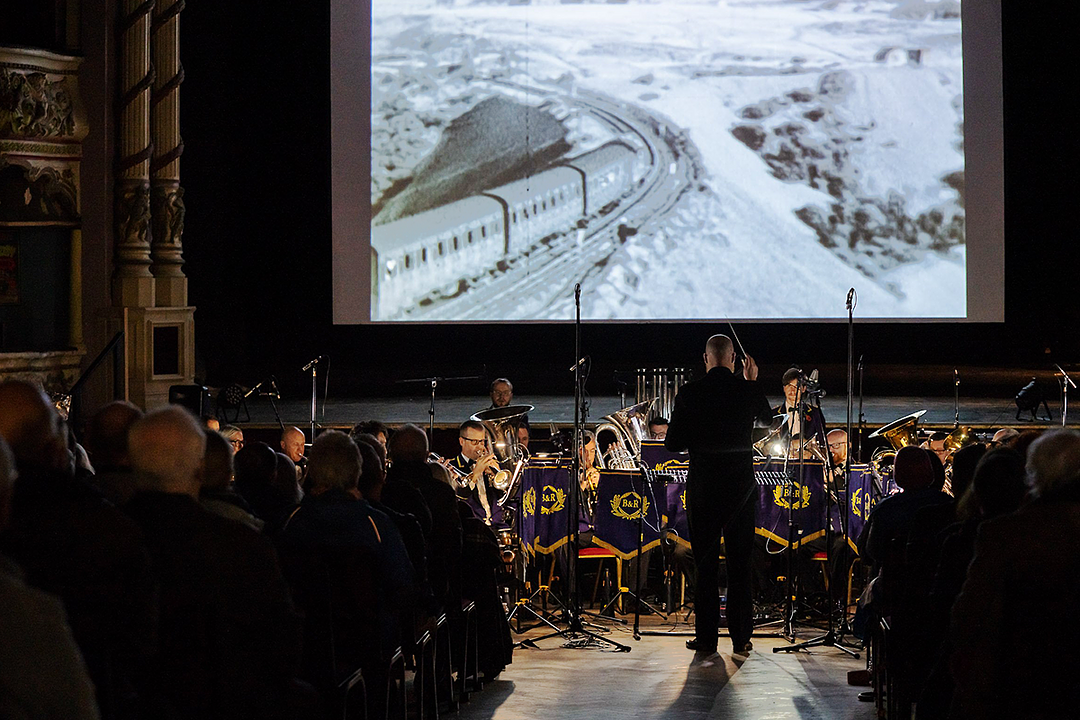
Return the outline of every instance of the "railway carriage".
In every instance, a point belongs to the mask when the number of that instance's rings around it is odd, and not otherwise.
[[[568,161],[566,165],[580,171],[586,179],[584,215],[589,216],[623,195],[637,180],[640,172],[637,168],[637,154],[631,146],[622,140],[616,140],[605,144]]]
[[[373,318],[386,319],[415,304],[429,292],[485,267],[491,266],[505,254],[506,234],[503,205],[498,201],[488,196],[474,196],[388,223],[372,227],[371,242],[371,310]]]
[[[581,174],[567,167],[557,166],[534,175],[484,192],[504,204],[508,231],[506,253],[510,255],[524,251],[546,236],[558,231],[571,229],[584,212],[584,182]]]

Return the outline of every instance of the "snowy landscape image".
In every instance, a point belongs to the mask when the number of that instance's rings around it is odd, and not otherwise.
[[[372,321],[456,321],[573,320],[575,284],[581,285],[581,315],[584,320],[785,319],[845,317],[848,288],[856,288],[859,318],[964,318],[967,309],[964,189],[963,78],[960,2],[911,0],[661,0],[614,2],[372,0],[371,70]]]

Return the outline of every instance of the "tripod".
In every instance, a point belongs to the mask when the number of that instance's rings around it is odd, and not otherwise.
[[[575,362],[573,369],[575,376],[575,411],[573,457],[567,507],[567,573],[568,589],[565,615],[567,627],[533,639],[532,643],[555,636],[565,638],[567,647],[584,647],[598,643],[607,643],[620,652],[630,652],[632,647],[586,630],[583,623],[578,578],[578,554],[579,548],[578,523],[581,489],[579,480],[582,476],[582,459],[584,424],[587,412],[583,385],[586,377],[583,373],[584,360],[581,354],[581,285],[577,282],[575,289]]]
[[[836,611],[833,593],[833,583],[826,583],[828,624],[825,634],[807,641],[786,646],[773,648],[774,653],[795,651],[813,647],[823,646],[834,647],[854,658],[860,657],[858,652],[840,643],[840,636],[844,632],[837,633],[834,623]],[[848,325],[847,382],[847,428],[849,443],[852,421],[853,376],[853,313],[855,292],[853,287],[847,295]],[[831,518],[832,498],[834,487],[826,495],[826,565],[827,567],[832,540],[832,522]],[[847,484],[846,480],[850,477],[850,451],[845,461],[845,490]],[[846,544],[847,534],[842,513],[840,517],[841,530]],[[826,479],[826,490],[830,490]]]

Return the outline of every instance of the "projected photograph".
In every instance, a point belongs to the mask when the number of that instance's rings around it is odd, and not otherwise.
[[[581,315],[586,320],[844,318],[847,289],[856,287],[860,317],[952,318],[966,315],[966,244],[964,199],[963,66],[959,2],[911,0],[570,1],[372,0],[371,123],[371,320],[380,321],[573,320],[575,284],[581,283]]]

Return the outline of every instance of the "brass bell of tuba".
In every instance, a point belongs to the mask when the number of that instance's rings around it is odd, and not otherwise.
[[[609,469],[626,470],[637,469],[640,460],[642,440],[648,439],[648,414],[654,402],[652,398],[617,411],[602,418],[595,430],[599,462],[602,468]],[[609,433],[615,436],[601,454],[601,433]]]
[[[910,445],[918,445],[917,428],[918,419],[927,411],[921,410],[893,421],[880,428],[869,435],[868,439],[879,438],[885,438],[890,444],[891,448],[880,448],[875,451],[870,461],[870,468],[873,475],[879,482],[883,480],[886,474],[891,474],[893,464],[895,460],[896,453],[900,448]]]
[[[527,450],[517,442],[517,429],[526,415],[535,408],[530,405],[510,405],[481,411],[472,415],[470,419],[481,423],[485,428],[492,452],[497,460],[499,468],[488,481],[493,488],[503,493],[503,497],[499,501],[500,506],[506,502],[513,494],[527,457]]]

